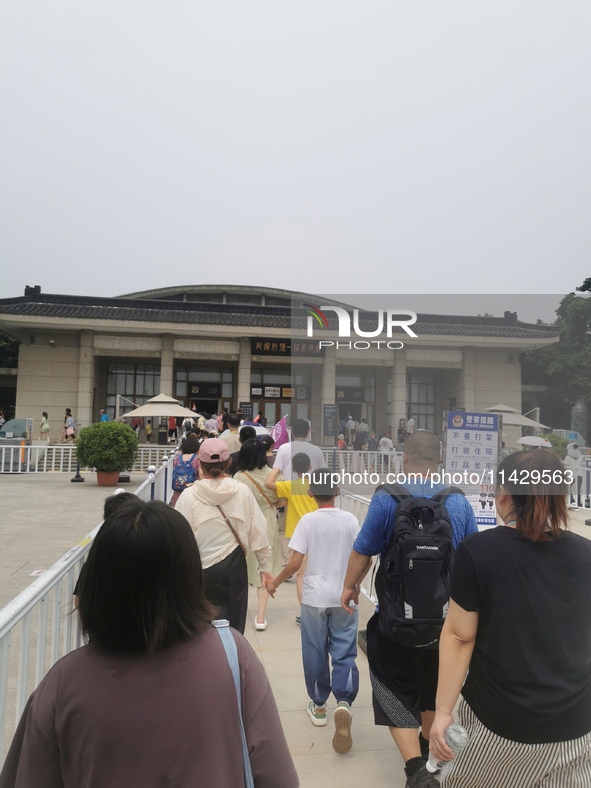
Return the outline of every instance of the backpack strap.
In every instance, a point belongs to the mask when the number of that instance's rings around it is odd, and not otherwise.
[[[382,490],[392,497],[398,505],[401,501],[415,497],[401,485],[397,483],[394,484],[383,484],[376,487],[374,494],[378,493],[379,490]]]
[[[436,502],[441,504],[445,504],[446,499],[453,494],[459,494],[465,496],[464,491],[460,488],[455,486],[451,486],[442,490],[430,499]]]

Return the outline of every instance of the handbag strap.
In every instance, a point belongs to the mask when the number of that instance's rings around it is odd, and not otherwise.
[[[252,482],[261,494],[265,500],[272,508],[276,508],[268,496],[264,491],[258,482],[247,472],[243,471],[244,475]]]
[[[240,728],[243,759],[244,776],[246,788],[254,788],[254,781],[251,767],[243,721],[241,697],[239,664],[236,645],[233,637],[229,629],[229,623],[226,619],[212,621],[212,624],[220,636],[233,677],[238,703]]]
[[[240,539],[237,532],[231,523],[229,519],[223,510],[220,505],[216,505],[223,517],[225,521],[245,555],[247,554],[247,550]]]

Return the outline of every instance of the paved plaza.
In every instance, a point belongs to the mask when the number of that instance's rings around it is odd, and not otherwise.
[[[359,652],[360,693],[353,707],[353,750],[345,756],[337,755],[331,748],[332,726],[314,728],[305,712],[308,700],[303,679],[299,629],[294,623],[298,609],[294,582],[287,582],[278,590],[275,600],[270,600],[267,613],[268,629],[263,632],[255,632],[256,593],[251,590],[246,637],[265,666],[281,716],[285,732],[300,778],[302,788],[315,788],[330,783],[345,788],[366,784],[376,788],[402,788],[405,784],[402,761],[386,728],[374,727],[367,660],[363,652]],[[110,490],[97,486],[94,474],[88,474],[85,484],[71,484],[69,474],[9,475],[0,474],[0,607],[29,585],[35,579],[30,572],[47,568],[101,521],[103,501]],[[591,513],[571,512],[571,527],[575,531],[591,539],[591,528],[583,523]],[[372,605],[363,598],[360,604],[360,623],[362,628],[372,612]],[[133,492],[146,477],[140,473],[125,488]],[[328,711],[333,712],[336,703],[333,698]]]

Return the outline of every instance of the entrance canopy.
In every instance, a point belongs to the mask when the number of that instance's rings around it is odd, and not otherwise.
[[[121,418],[132,418],[136,417],[143,418],[174,417],[195,417],[195,413],[189,409],[179,405],[178,401],[167,395],[162,393],[150,399],[143,405],[131,411],[121,414]]]
[[[522,415],[515,409],[502,404],[493,407],[483,409],[487,412],[496,413],[503,416],[503,426],[510,426],[529,427],[537,429],[551,429],[548,426]]]

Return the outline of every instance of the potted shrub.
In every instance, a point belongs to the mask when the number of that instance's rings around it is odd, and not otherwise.
[[[96,469],[98,484],[102,486],[116,486],[120,472],[131,468],[135,460],[138,447],[138,439],[133,429],[128,425],[118,422],[100,422],[84,428],[80,431],[76,444],[77,459],[80,465]]]

